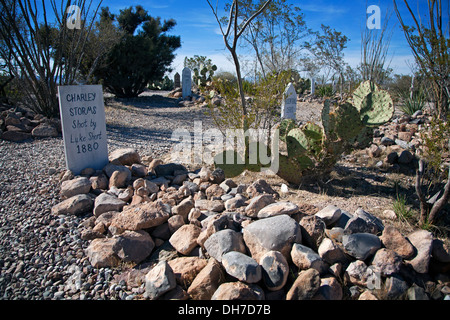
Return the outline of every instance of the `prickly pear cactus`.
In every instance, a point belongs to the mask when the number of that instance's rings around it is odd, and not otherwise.
[[[394,113],[394,109],[393,102],[389,94],[385,91],[380,89],[376,84],[366,81],[359,86],[353,93],[353,104],[360,114],[360,118],[364,125],[370,127],[376,127],[385,123],[391,119]]]

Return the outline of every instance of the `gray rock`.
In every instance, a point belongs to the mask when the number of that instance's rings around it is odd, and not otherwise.
[[[395,141],[394,140],[387,137],[383,137],[381,140],[381,144],[385,146],[387,146],[394,145],[395,143]]]
[[[98,238],[93,240],[92,240],[86,250],[86,256],[88,257],[89,261],[93,267],[98,268],[109,267],[113,267],[118,265],[120,261],[119,257],[116,254],[114,248],[117,242],[117,238]]]
[[[421,273],[426,273],[428,272],[432,249],[433,243],[433,237],[432,233],[425,230],[417,230],[408,235],[407,237],[411,243],[416,249],[417,253],[414,258],[406,262],[413,267],[416,272]]]
[[[128,165],[139,164],[141,161],[140,157],[137,151],[131,148],[125,148],[123,149],[118,149],[112,152],[109,156],[109,161],[112,163],[117,163],[117,162],[123,165]]]
[[[293,243],[301,243],[301,232],[300,227],[296,221],[287,215],[280,215],[278,216],[262,219],[251,223],[243,229],[243,234],[244,240],[250,251],[253,258],[258,262],[260,257],[268,251],[275,250],[279,251],[284,255],[286,259],[289,259],[291,249]]]
[[[276,216],[281,215],[291,215],[298,212],[299,211],[299,207],[291,202],[287,201],[278,201],[280,202],[273,203],[266,206],[260,210],[257,214],[258,218],[264,218]]]
[[[39,138],[56,137],[58,136],[58,132],[56,128],[53,126],[45,123],[41,123],[41,124],[34,128],[31,133],[33,136],[34,137]]]
[[[345,251],[350,255],[354,257],[359,260],[364,260],[375,253],[381,246],[381,241],[377,236],[370,233],[355,233],[350,235],[344,235],[342,241]]]
[[[264,300],[265,297],[264,292],[260,287],[254,284],[246,284],[242,282],[239,281],[235,282],[230,282],[222,283],[216,290],[210,300]]]
[[[393,275],[391,276],[386,278],[384,285],[384,289],[386,296],[387,299],[399,299],[405,294],[408,289],[408,284],[398,275]]]
[[[383,276],[388,276],[399,272],[402,264],[402,258],[392,250],[384,248],[380,248],[375,254],[371,264],[374,271],[379,273]]]
[[[142,230],[134,231],[127,230],[119,235],[113,249],[116,254],[120,258],[125,262],[133,262],[137,264],[142,261],[150,255],[155,245],[151,237],[146,231]]]
[[[103,213],[111,211],[121,211],[126,204],[127,203],[123,201],[114,196],[107,193],[102,193],[95,199],[94,208],[94,215],[97,217],[101,215]]]
[[[390,164],[394,164],[397,163],[398,159],[398,155],[397,152],[393,151],[391,152],[387,155],[385,159],[386,163]]]
[[[320,276],[318,271],[312,268],[307,270],[301,271],[293,284],[286,295],[286,300],[311,300],[318,290],[320,286]]]
[[[287,281],[288,276],[289,272],[289,267],[288,263],[282,254],[278,251],[269,251],[262,255],[259,262],[261,266],[262,270],[262,275],[263,281],[267,288],[271,291],[275,291],[279,290],[283,288]]]
[[[222,255],[222,264],[228,274],[236,278],[241,281],[248,283],[255,283],[261,280],[262,274],[261,267],[255,260],[248,256],[240,252],[231,251]]]
[[[384,226],[381,220],[360,208],[358,208],[355,212],[354,216],[347,222],[344,229],[346,234],[359,233],[369,233],[376,234],[384,229]]]
[[[275,201],[272,195],[268,194],[263,194],[253,198],[245,209],[245,214],[250,217],[257,217],[258,212],[263,208],[275,202]]]
[[[181,171],[185,171],[187,174],[187,171],[185,167],[183,165],[174,163],[171,163],[167,164],[163,164],[156,166],[154,170],[155,170],[156,175],[160,177],[165,176],[173,176],[175,171],[179,170]]]
[[[246,252],[242,234],[230,229],[225,229],[214,233],[205,241],[204,246],[209,255],[214,258],[220,262],[222,261],[222,257],[225,253],[233,251],[237,251],[242,253]]]
[[[398,163],[403,164],[407,164],[411,163],[414,159],[414,155],[409,151],[407,150],[403,150],[398,158]]]
[[[314,215],[309,216],[305,216],[300,220],[299,224],[301,227],[302,238],[302,242],[314,250],[317,251],[320,244],[325,236],[325,232],[326,226],[322,219]]]
[[[292,247],[291,253],[291,257],[294,264],[301,270],[306,270],[310,268],[315,268],[321,275],[327,271],[328,267],[324,260],[320,257],[318,253],[314,252],[311,248],[305,246],[297,243],[295,243]]]
[[[65,200],[58,204],[53,207],[51,211],[53,215],[77,215],[85,213],[91,211],[94,205],[94,201],[89,195],[83,194],[79,194]]]
[[[91,182],[88,178],[84,177],[80,177],[71,180],[65,181],[62,182],[61,186],[61,190],[60,192],[63,197],[68,198],[80,194],[86,194],[90,191],[91,187]]]
[[[238,194],[234,197],[230,196],[232,195],[228,195],[233,198],[231,198],[225,201],[225,209],[229,211],[232,210],[242,207],[246,205],[247,198],[240,194]]]
[[[329,238],[325,238],[321,243],[318,249],[319,256],[331,265],[335,264],[336,263],[341,263],[345,265],[349,262],[345,255],[342,249],[334,242],[330,239]]]
[[[176,286],[176,279],[172,269],[166,261],[161,261],[147,273],[145,277],[145,297],[149,298],[152,300],[154,300],[161,296],[165,293],[175,288]]]
[[[333,205],[329,205],[318,212],[314,215],[322,219],[325,223],[327,227],[331,226],[334,223],[338,221],[341,216],[341,209]]]
[[[407,290],[407,294],[408,300],[429,300],[429,298],[427,294],[423,288],[418,286],[415,284],[414,284]]]
[[[404,149],[408,149],[410,148],[410,144],[407,142],[403,140],[399,139],[395,139],[395,144],[396,144],[403,148]]]

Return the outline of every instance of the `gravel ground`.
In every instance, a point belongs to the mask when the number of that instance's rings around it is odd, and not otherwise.
[[[89,243],[80,238],[79,224],[87,217],[65,216],[55,216],[51,214],[51,208],[61,201],[59,195],[59,178],[61,173],[65,171],[65,162],[63,141],[61,137],[14,143],[0,140],[0,299],[17,300],[50,299],[130,299],[141,292],[131,292],[121,283],[117,284],[112,282],[113,277],[120,273],[120,268],[115,269],[105,268],[98,269],[91,267],[84,253]],[[118,148],[133,147],[143,156],[162,157],[168,153],[172,147],[171,134],[176,128],[185,128],[193,132],[193,121],[202,121],[203,130],[214,127],[210,119],[205,114],[207,108],[195,107],[179,107],[174,99],[167,98],[167,92],[153,93],[149,92],[136,99],[121,100],[105,95],[105,102],[108,137],[108,147],[110,152]],[[311,114],[311,107],[304,110]],[[302,112],[301,106],[297,112]]]
[[[59,176],[65,169],[65,162],[63,141],[61,137],[15,143],[0,140],[0,299],[14,300],[19,299],[133,299],[133,292],[127,292],[118,284],[112,284],[111,279],[121,271],[107,268],[94,269],[83,253],[89,242],[81,239],[78,226],[85,217],[65,216],[53,216],[50,208],[61,201],[59,195]],[[173,144],[170,139],[172,130],[183,127],[193,131],[193,120],[203,120],[206,126],[205,108],[181,108],[176,105],[175,100],[164,97],[167,93],[163,92],[161,96],[153,96],[148,93],[138,99],[126,100],[115,99],[105,95],[109,152],[122,147],[133,147],[143,156],[161,157],[169,151]]]

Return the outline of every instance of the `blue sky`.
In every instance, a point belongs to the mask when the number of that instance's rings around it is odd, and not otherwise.
[[[181,35],[182,47],[175,52],[177,56],[172,67],[181,74],[184,56],[202,55],[211,58],[221,71],[234,71],[234,66],[229,60],[229,55],[225,48],[216,20],[206,0],[194,0],[190,1],[174,0],[111,0],[103,2],[102,6],[108,6],[113,13],[118,13],[122,9],[130,6],[141,5],[153,16],[159,16],[163,19],[175,19],[177,24],[170,34]],[[288,2],[300,7],[303,13],[307,26],[317,32],[322,24],[328,25],[347,36],[350,40],[344,52],[346,62],[355,67],[360,61],[361,28],[365,27],[367,14],[366,10],[369,5],[376,5],[380,7],[382,20],[386,12],[391,13],[390,26],[394,29],[390,47],[389,60],[395,73],[407,74],[411,72],[408,64],[414,61],[395,14],[392,0],[346,0],[342,1],[324,0],[289,0]],[[419,9],[422,15],[427,11],[427,0],[407,0],[414,9]],[[407,23],[413,24],[403,4],[403,0],[398,0],[399,7]],[[226,0],[219,0],[219,9],[223,8]],[[210,0],[214,5],[217,0]],[[448,6],[448,1],[443,1]],[[222,10],[222,16],[226,13]]]

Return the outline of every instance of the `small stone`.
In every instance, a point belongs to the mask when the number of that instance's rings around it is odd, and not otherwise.
[[[320,277],[319,272],[315,269],[312,268],[307,270],[301,271],[293,284],[286,295],[286,300],[311,300],[318,290],[320,286]]]
[[[348,262],[342,249],[330,239],[329,238],[325,238],[321,243],[318,249],[319,256],[331,265],[339,262],[345,264]]]
[[[234,277],[241,281],[248,283],[255,283],[261,280],[262,276],[261,267],[255,260],[248,256],[240,252],[231,251],[222,255],[222,264],[229,275]]]
[[[344,235],[342,243],[346,252],[350,255],[354,257],[359,260],[364,260],[375,253],[381,246],[381,241],[377,236],[370,233],[355,233],[350,235]]]
[[[429,298],[425,290],[414,283],[407,291],[407,296],[408,300],[429,300]]]
[[[215,292],[211,298],[211,300],[264,300],[264,293],[261,288],[254,284],[246,284],[242,282],[239,281],[235,282],[229,282],[221,284]]]
[[[169,221],[167,221],[170,233],[172,234],[178,230],[179,228],[185,224],[184,218],[182,216],[178,215],[174,215],[167,220]]]
[[[122,209],[126,204],[127,203],[123,201],[114,196],[107,193],[102,193],[95,199],[94,210],[94,215],[97,217],[103,213],[111,211],[121,211]]]
[[[131,170],[132,176],[134,176],[140,178],[144,177],[146,176],[148,172],[147,171],[147,167],[144,165],[136,163],[135,163],[131,166]]]
[[[184,288],[188,288],[199,273],[207,264],[208,260],[197,257],[180,257],[172,260],[168,261],[169,266],[171,267],[174,273],[177,283],[181,285]]]
[[[208,263],[198,274],[193,281],[189,287],[187,291],[190,297],[194,300],[210,300],[214,293],[218,288],[225,280],[225,276],[223,272],[222,268],[219,262],[215,258],[210,258]]]
[[[398,163],[403,164],[407,164],[411,163],[414,159],[414,155],[409,151],[408,150],[403,150],[398,158]]]
[[[391,276],[386,278],[384,285],[384,290],[386,294],[386,299],[398,299],[402,297],[406,292],[408,288],[408,284],[399,276],[397,275],[393,275]]]
[[[56,205],[52,207],[51,211],[53,215],[77,215],[82,214],[88,212],[92,210],[94,204],[94,200],[88,195],[84,194],[79,194],[67,199]]]
[[[109,182],[109,188],[115,187],[119,188],[126,187],[129,182],[131,179],[131,172],[128,168],[127,170],[115,171],[114,171],[110,177]]]
[[[380,239],[385,247],[394,251],[401,257],[404,259],[410,259],[414,254],[414,248],[410,242],[393,226],[387,226],[383,231],[382,235],[381,235]]]
[[[388,146],[396,144],[394,143],[396,142],[392,139],[387,137],[383,137],[381,140],[381,144],[385,146]]]
[[[417,230],[408,235],[408,239],[411,243],[416,249],[417,253],[414,258],[408,261],[407,262],[413,267],[416,272],[421,273],[427,273],[429,268],[429,263],[431,256],[432,247],[433,241],[433,237],[432,233],[425,230]]]
[[[291,215],[298,212],[299,211],[299,207],[291,202],[287,201],[282,201],[274,203],[273,203],[263,208],[258,212],[257,217],[261,219],[261,218],[265,218],[270,217],[281,215]]]
[[[275,291],[279,290],[283,288],[287,281],[288,276],[289,272],[289,267],[288,263],[283,255],[278,251],[269,251],[262,255],[259,262],[261,266],[262,270],[262,277],[265,284],[269,291]]]
[[[242,253],[246,252],[242,234],[230,229],[224,229],[226,230],[221,230],[214,233],[204,242],[204,246],[210,256],[214,258],[220,262],[222,261],[222,257],[225,253],[233,251],[237,251]]]
[[[126,149],[118,149],[112,152],[109,156],[109,161],[113,163],[113,162],[117,162],[123,165],[128,165],[139,164],[141,161],[140,157],[137,151],[133,149],[129,148],[124,148]]]
[[[188,220],[188,216],[189,212],[193,209],[195,205],[193,200],[189,198],[187,198],[183,200],[177,205],[172,208],[172,212],[174,215],[178,215],[182,216],[185,222],[189,221]]]
[[[334,223],[340,218],[341,214],[341,209],[333,205],[329,205],[315,214],[318,217],[322,219],[325,223],[327,227],[331,226]]]
[[[169,241],[172,246],[180,253],[184,255],[189,255],[193,249],[197,246],[197,239],[201,231],[200,228],[192,224],[191,224],[181,226],[170,238]]]
[[[54,126],[44,123],[42,123],[40,124],[32,130],[31,135],[32,133],[33,137],[39,138],[56,137],[58,136],[58,132],[56,128]]]
[[[86,250],[86,254],[92,266],[96,268],[113,267],[118,265],[120,261],[119,257],[116,254],[114,248],[117,242],[117,238],[99,238],[92,240]]]
[[[61,187],[61,192],[60,190],[61,195],[65,198],[69,198],[76,195],[81,194],[86,194],[90,191],[91,187],[91,183],[90,180],[85,177],[81,177],[62,182]]]
[[[257,196],[252,199],[249,204],[245,209],[245,214],[250,217],[257,217],[258,212],[263,208],[275,202],[275,201],[272,195],[268,194],[264,194]]]
[[[269,194],[273,195],[277,198],[279,198],[279,194],[274,190],[272,188],[266,181],[262,179],[259,179],[256,181],[248,187],[246,191],[249,196],[254,197],[263,194]]]
[[[198,172],[201,181],[204,182],[206,182],[210,180],[212,173],[210,169],[206,167],[202,167],[199,173]]]
[[[384,210],[382,213],[381,217],[385,219],[394,220],[398,219],[397,218],[397,217],[396,213],[392,210]]]
[[[385,159],[385,162],[389,164],[393,164],[397,163],[398,159],[398,156],[397,152],[393,151],[389,153],[388,153]]]
[[[292,260],[295,265],[301,270],[306,270],[312,268],[316,269],[320,274],[325,273],[328,267],[324,260],[315,252],[310,248],[300,244],[296,243],[292,247],[291,254]]]
[[[119,258],[126,262],[133,262],[137,264],[142,261],[150,255],[155,245],[152,239],[149,234],[145,231],[142,230],[134,231],[127,230],[118,236],[113,249]]]
[[[366,290],[362,293],[361,293],[358,299],[359,300],[378,300],[378,299],[370,290]]]
[[[212,200],[214,198],[220,198],[223,194],[224,196],[225,192],[223,188],[216,184],[212,184],[212,185],[208,187],[205,191],[205,193],[207,197],[208,200]]]
[[[380,156],[382,151],[380,147],[375,144],[372,144],[367,150],[368,153],[371,158],[376,158]]]
[[[172,269],[167,262],[166,260],[161,261],[146,274],[145,279],[145,297],[149,298],[153,301],[165,293],[175,288],[176,286],[176,279]]]
[[[247,198],[240,194],[237,194],[236,196],[230,199],[225,201],[225,209],[228,211],[232,211],[237,209],[246,205]]]
[[[132,206],[116,215],[113,220],[111,225],[120,229],[133,230],[140,230],[158,226],[166,222],[169,218],[171,213],[170,206],[164,203],[160,200],[153,202],[147,202]]]
[[[342,287],[337,279],[333,277],[327,276],[329,277],[321,278],[320,282],[320,286],[318,290],[312,299],[313,300],[342,300],[343,296],[343,292]]]
[[[105,174],[101,174],[98,176],[93,176],[88,179],[90,180],[92,187],[92,189],[97,190],[105,190],[108,188],[109,182],[107,177]]]
[[[380,248],[375,254],[371,264],[373,268],[373,271],[378,272],[383,276],[388,276],[399,272],[402,264],[402,258],[398,255],[392,250],[384,248]]]
[[[302,242],[314,250],[317,251],[320,244],[324,238],[325,234],[326,226],[322,219],[314,215],[305,216],[300,220],[299,225],[301,226],[302,238]]]

